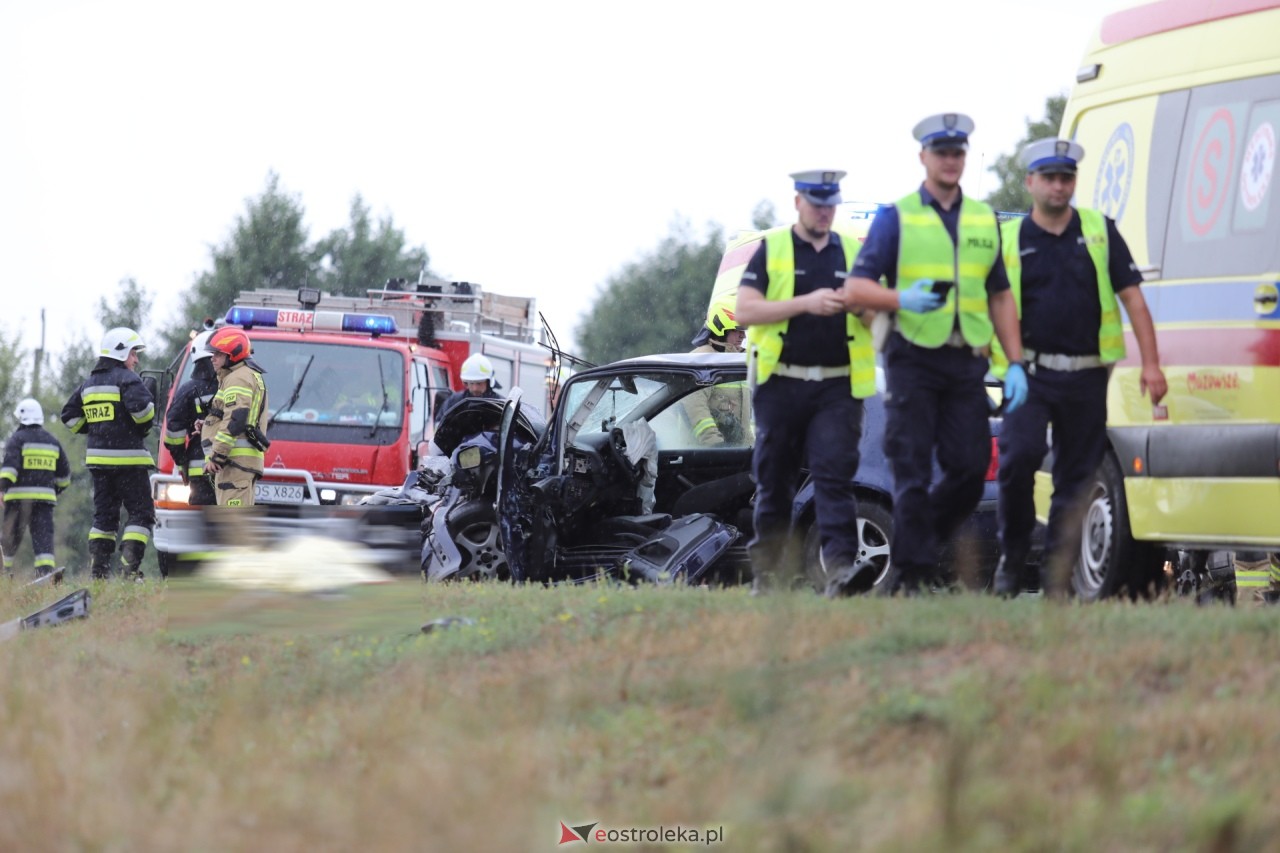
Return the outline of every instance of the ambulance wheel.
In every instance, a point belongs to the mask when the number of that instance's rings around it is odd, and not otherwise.
[[[447,529],[462,557],[460,569],[454,577],[478,581],[510,580],[510,569],[501,542],[499,526],[493,505],[485,500],[476,500],[463,505],[454,510],[446,522]]]
[[[1080,552],[1073,568],[1072,587],[1078,597],[1086,602],[1123,595],[1133,599],[1152,597],[1163,589],[1165,582],[1165,550],[1151,543],[1134,540],[1131,533],[1123,476],[1116,458],[1108,453],[1089,486],[1084,506]]]

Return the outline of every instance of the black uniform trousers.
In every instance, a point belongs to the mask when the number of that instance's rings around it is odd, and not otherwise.
[[[859,445],[863,421],[863,403],[852,396],[848,375],[814,382],[774,375],[756,388],[752,401],[756,435],[752,472],[757,486],[753,519],[755,535],[748,548],[756,576],[777,575],[788,579],[797,573],[796,552],[788,551],[793,505],[806,455],[815,486],[814,501],[824,558],[831,572],[853,564],[858,553],[857,508],[854,481],[859,462]]]
[[[52,562],[54,551],[54,502],[45,500],[7,500],[4,505],[3,524],[0,546],[3,550],[5,571],[12,572],[14,557],[22,541],[24,529],[29,529],[38,573],[45,574],[54,568]]]
[[[981,499],[986,472],[991,459],[990,404],[984,381],[989,362],[968,347],[923,348],[909,343],[895,332],[889,339],[885,353],[887,385],[885,451],[894,475],[893,538],[891,548],[893,572],[885,591],[912,590],[935,579],[941,546],[972,513]],[[932,487],[934,454],[942,476]]]
[[[94,507],[93,530],[101,534],[111,534],[110,538],[102,538],[91,531],[90,554],[94,576],[103,576],[109,569],[109,561],[114,550],[121,506],[128,512],[127,527],[140,531],[145,528],[145,535],[148,540],[155,526],[155,512],[150,483],[150,468],[142,466],[120,466],[116,468],[91,467]],[[127,570],[137,572],[145,549],[145,542],[127,539],[121,543],[121,556]]]
[[[1023,406],[1005,416],[999,442],[999,520],[1001,547],[1007,564],[1019,572],[1027,557],[1035,524],[1034,479],[1048,449],[1046,431],[1052,423],[1053,490],[1044,550],[1049,559],[1073,557],[1079,546],[1081,526],[1079,514],[1085,489],[1101,462],[1106,449],[1106,397],[1110,369],[1103,367],[1067,372],[1036,366],[1028,373],[1028,396]]]

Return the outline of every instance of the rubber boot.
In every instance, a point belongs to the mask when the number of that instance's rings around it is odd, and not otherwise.
[[[93,579],[106,579],[110,577],[111,569],[111,560],[115,550],[115,541],[107,539],[90,539],[89,544],[89,550],[91,574]]]
[[[140,541],[130,539],[122,542],[120,547],[122,572],[124,580],[140,582],[144,580],[144,575],[141,569],[141,564],[145,551],[145,543]]]

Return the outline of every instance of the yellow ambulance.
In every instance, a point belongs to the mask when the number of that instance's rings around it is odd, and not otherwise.
[[[1106,17],[1090,43],[1064,114],[1062,134],[1081,142],[1087,154],[1079,169],[1076,202],[1115,218],[1147,280],[1143,288],[1155,322],[1170,393],[1159,407],[1139,393],[1138,347],[1128,329],[1128,357],[1116,367],[1109,389],[1110,452],[1095,480],[1083,521],[1084,537],[1073,583],[1085,599],[1140,590],[1159,580],[1169,551],[1280,550],[1280,207],[1275,171],[1280,133],[1280,0],[1159,0],[1129,7]],[[1043,474],[1037,484],[1037,506],[1047,507],[1049,483]],[[1268,583],[1266,571],[1240,585]]]

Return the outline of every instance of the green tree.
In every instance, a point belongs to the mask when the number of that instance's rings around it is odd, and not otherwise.
[[[20,333],[12,333],[0,328],[0,423],[5,424],[6,429],[0,430],[0,437],[8,434],[10,426],[16,423],[11,416],[18,402],[29,394],[28,375],[26,367],[29,362],[27,350],[22,346]]]
[[[370,210],[359,194],[351,201],[349,225],[344,229],[337,229],[318,241],[312,252],[312,260],[315,274],[311,279],[325,292],[365,297],[367,289],[381,287],[390,278],[417,278],[418,274],[428,269],[428,253],[423,246],[408,248],[404,233],[393,225],[389,218],[373,223],[370,218]]]
[[[583,357],[597,363],[652,353],[689,351],[691,339],[705,321],[706,310],[725,244],[723,233],[718,227],[709,226],[707,236],[700,241],[691,234],[688,223],[678,220],[672,224],[670,232],[652,252],[629,264],[605,283],[598,297],[576,330]]]
[[[178,320],[159,335],[158,343],[168,358],[172,358],[188,342],[191,329],[199,328],[204,318],[221,316],[241,291],[262,288],[295,288],[308,283],[312,270],[311,251],[303,222],[304,212],[301,201],[281,188],[278,174],[270,172],[262,196],[247,201],[244,213],[236,219],[230,238],[225,244],[211,248],[212,269],[199,273],[192,287],[180,297]]]
[[[1019,164],[1016,151],[1010,154],[999,155],[991,169],[1000,180],[1000,186],[986,198],[987,203],[1001,211],[1028,211],[1033,201],[1025,187],[1026,170]],[[1061,125],[1066,103],[1066,95],[1055,95],[1046,99],[1044,118],[1038,121],[1026,120],[1027,132],[1018,145],[1019,151],[1027,144],[1042,139],[1057,136]]]
[[[776,212],[775,208],[771,201],[766,199],[760,201],[753,210],[752,217],[752,226],[755,231],[762,231],[773,227],[778,224]]]

